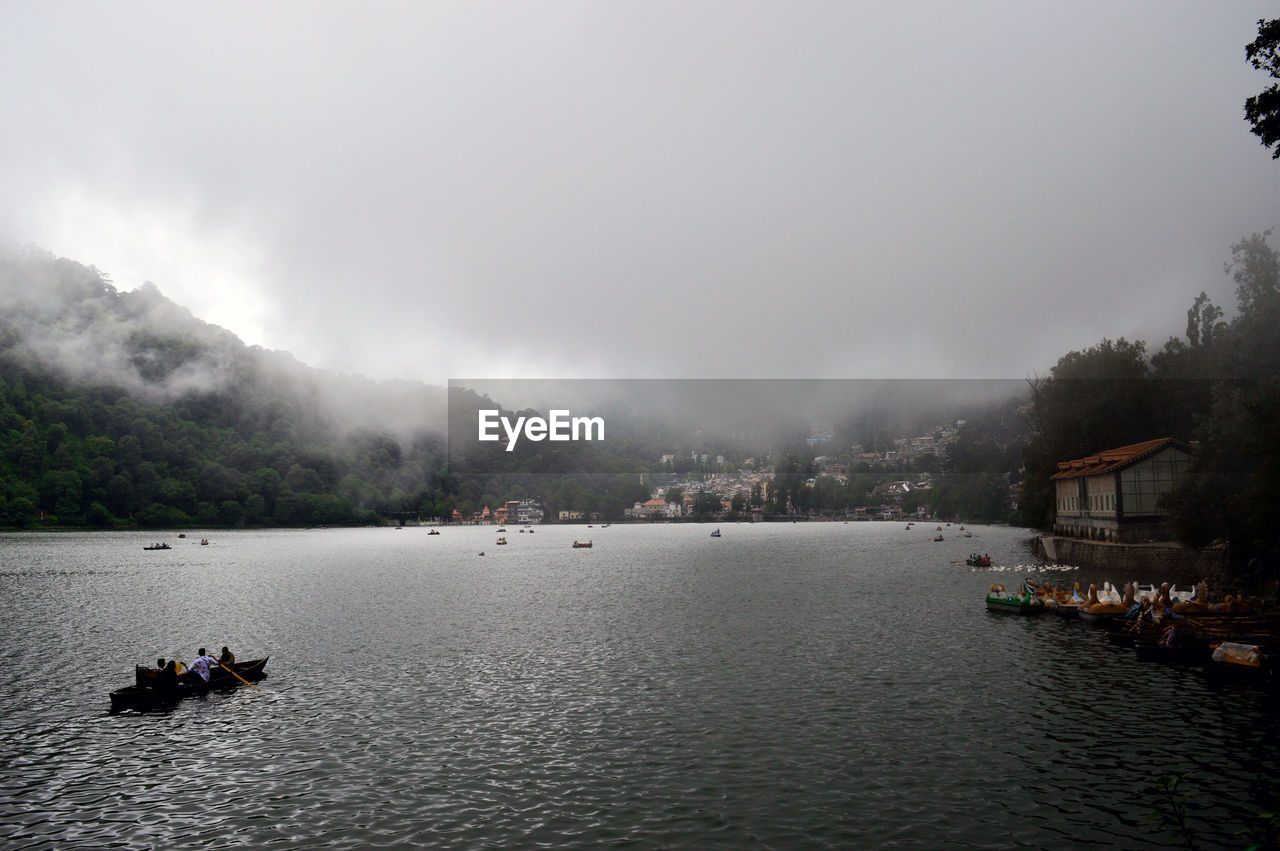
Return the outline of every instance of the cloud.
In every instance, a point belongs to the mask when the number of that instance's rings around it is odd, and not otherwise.
[[[908,5],[546,3],[152,6],[137,15],[104,8],[24,7],[0,39],[0,73],[16,82],[0,111],[7,132],[0,141],[0,233],[106,269],[125,288],[149,280],[200,317],[324,368],[441,382],[449,376],[574,377],[1021,377],[1104,337],[1143,336],[1156,343],[1181,330],[1184,311],[1201,288],[1231,303],[1220,269],[1233,240],[1276,224],[1279,175],[1240,117],[1243,100],[1262,84],[1242,56],[1267,3],[1232,9],[1148,2],[1080,10],[1018,3]]]

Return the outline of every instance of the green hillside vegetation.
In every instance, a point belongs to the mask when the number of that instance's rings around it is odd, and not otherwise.
[[[6,309],[0,316],[0,524],[25,528],[35,524],[105,527],[127,524],[145,527],[351,524],[377,521],[377,514],[413,502],[442,462],[444,447],[439,436],[444,391],[388,385],[308,369],[284,354],[246,347],[230,333],[197,320],[149,286],[123,294],[95,269],[28,249],[0,260],[0,292]],[[409,423],[422,422],[416,433],[394,433],[371,423]],[[336,400],[367,414],[363,421],[345,418]]]
[[[371,524],[410,518],[448,517],[455,508],[467,514],[518,496],[538,498],[551,510],[567,505],[613,517],[647,494],[625,459],[629,442],[619,440],[607,457],[590,445],[528,444],[515,453],[457,454],[450,460],[445,440],[447,412],[451,410],[461,433],[474,433],[476,409],[496,405],[471,392],[402,381],[381,382],[311,369],[283,353],[247,346],[227,331],[200,321],[147,284],[133,292],[119,292],[97,269],[27,249],[0,256],[0,488],[0,527],[251,527]]]

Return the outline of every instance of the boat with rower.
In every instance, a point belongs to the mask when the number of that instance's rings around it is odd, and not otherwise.
[[[169,706],[188,696],[206,694],[211,691],[233,689],[245,684],[251,684],[266,678],[265,667],[269,657],[235,663],[229,666],[215,666],[210,668],[210,679],[206,682],[193,683],[184,679],[166,682],[160,670],[142,666],[135,666],[135,684],[110,692],[111,711],[116,712],[125,709],[147,710]]]

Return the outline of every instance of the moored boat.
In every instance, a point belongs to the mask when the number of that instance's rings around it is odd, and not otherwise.
[[[210,681],[197,684],[181,681],[176,684],[163,684],[158,670],[137,665],[135,673],[135,684],[110,692],[111,711],[115,712],[123,709],[149,709],[168,706],[188,696],[203,694],[216,690],[235,688],[247,682],[252,683],[262,680],[266,675],[264,670],[269,657],[233,664],[230,669],[221,666],[210,668]]]
[[[985,599],[986,607],[989,611],[1003,612],[1013,614],[1038,614],[1044,611],[1044,604],[1032,594],[1030,589],[1025,585],[1020,589],[1020,594],[1006,593],[1003,584],[992,584]]]
[[[575,540],[572,545],[573,548],[592,548],[592,541],[582,542]]]

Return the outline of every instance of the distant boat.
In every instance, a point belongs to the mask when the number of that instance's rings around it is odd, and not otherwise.
[[[501,537],[503,538],[498,538],[496,542],[497,545],[506,545],[507,541],[505,537]]]
[[[944,539],[943,535],[939,534],[933,538],[933,541],[938,542],[944,541]]]
[[[710,533],[710,537],[717,538],[721,537],[721,532],[719,527]]]
[[[592,548],[592,541],[582,542],[575,540],[572,545],[573,548]]]
[[[150,551],[155,550],[168,550],[172,548],[166,543],[158,543],[153,545],[145,546],[144,550]]]
[[[438,530],[434,529],[432,529],[427,533],[429,536],[434,535],[439,535],[441,534]]]
[[[496,530],[496,532],[501,533],[505,533],[507,530],[504,528],[500,528]]]

